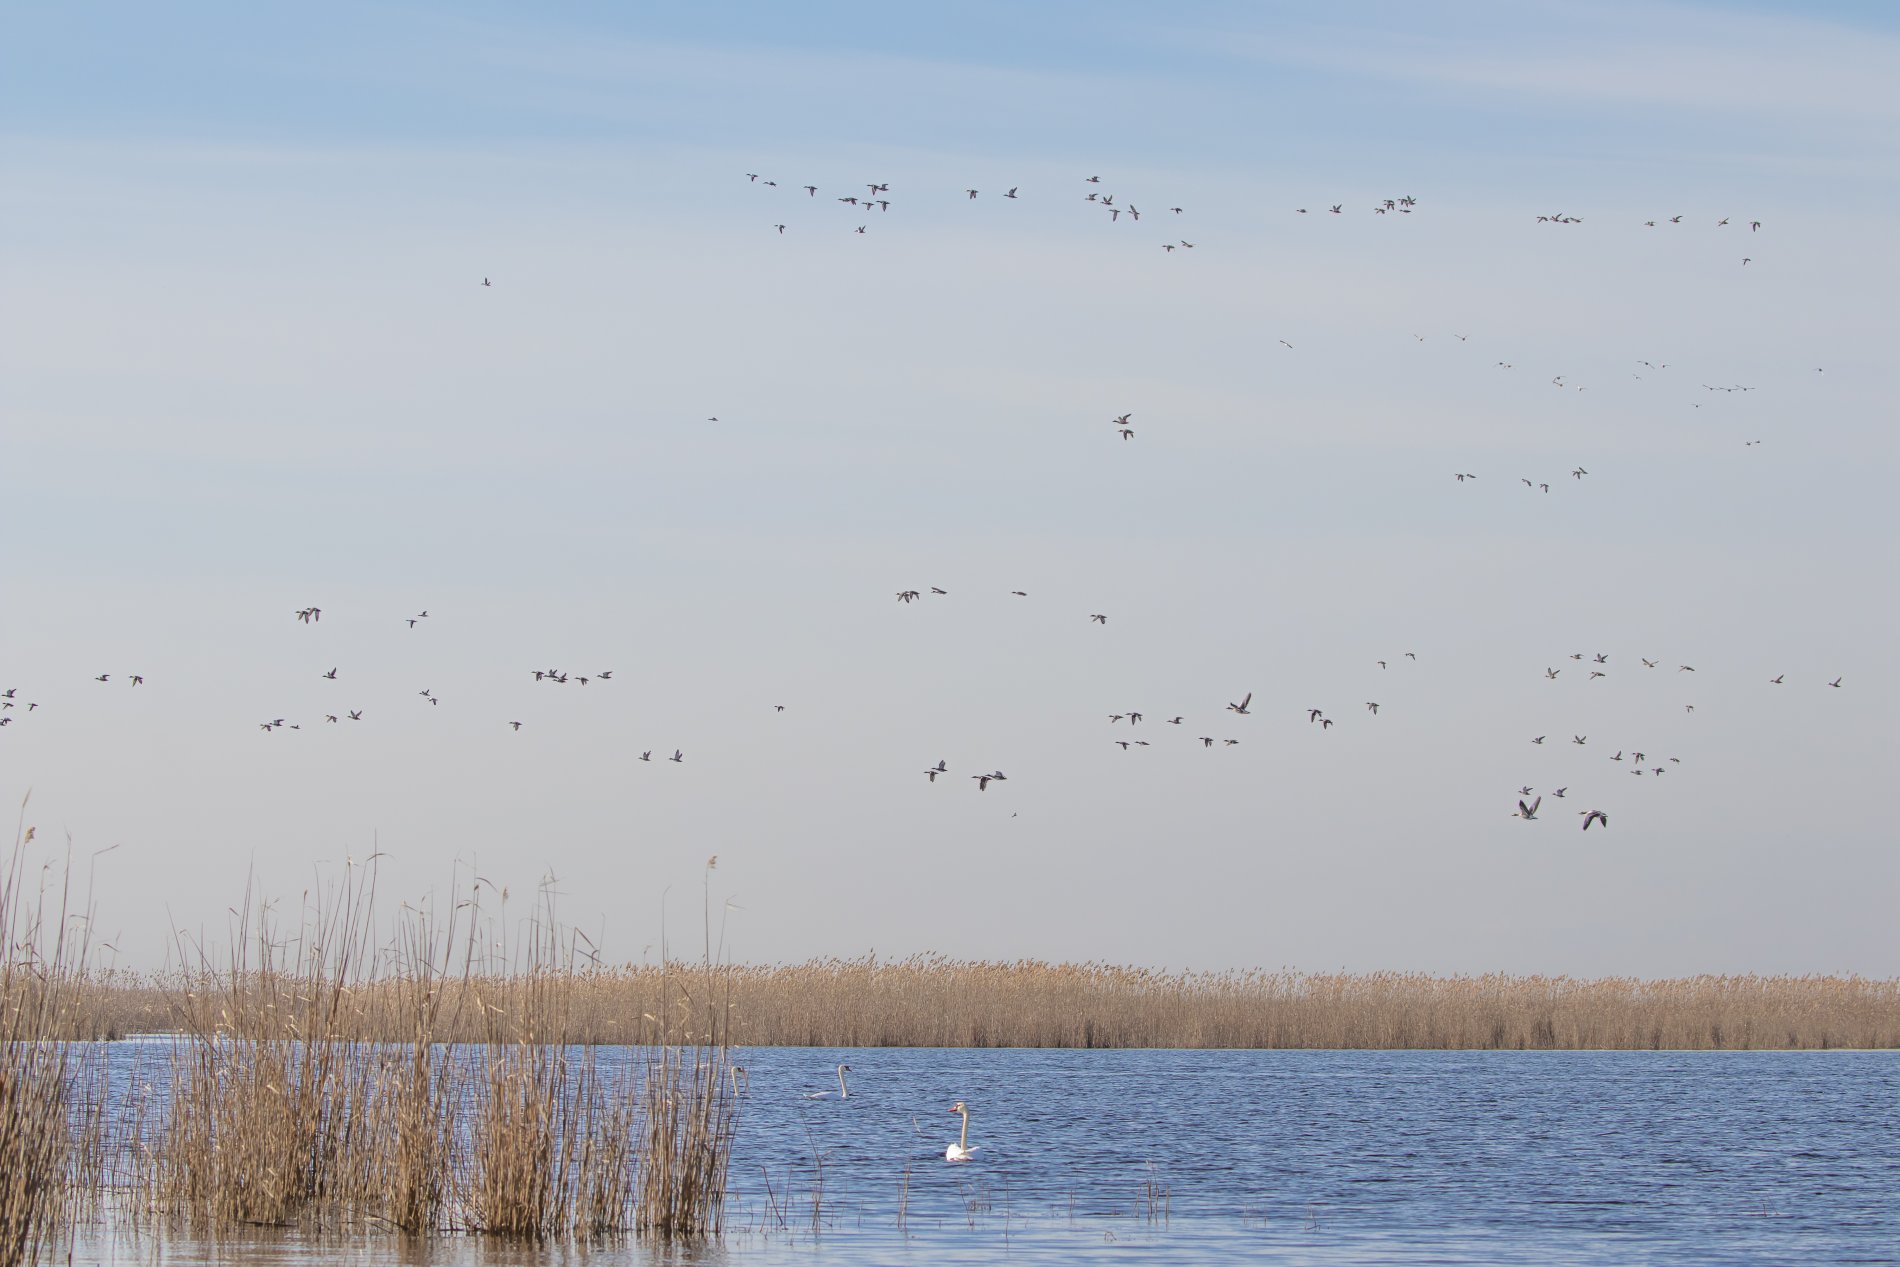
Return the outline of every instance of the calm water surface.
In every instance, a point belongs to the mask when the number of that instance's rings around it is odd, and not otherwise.
[[[714,1247],[666,1252],[638,1244],[527,1249],[471,1238],[260,1236],[210,1242],[171,1235],[89,1232],[74,1260],[164,1264],[467,1263],[686,1263],[762,1267],[790,1264],[1166,1262],[1593,1264],[1743,1264],[1900,1263],[1900,1053],[1471,1053],[756,1049],[739,1056],[751,1072],[734,1155],[727,1235]],[[978,1161],[955,1166],[942,1159],[960,1124],[948,1106],[968,1101]],[[111,1053],[127,1086],[158,1051],[128,1042]],[[833,1065],[849,1063],[851,1097],[838,1101]]]

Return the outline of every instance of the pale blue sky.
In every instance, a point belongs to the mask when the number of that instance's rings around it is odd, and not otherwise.
[[[391,899],[442,888],[460,858],[522,891],[552,871],[573,919],[636,960],[712,852],[741,958],[922,951],[1191,965],[1613,972],[1900,970],[1890,922],[1900,871],[1879,790],[1893,770],[1891,310],[1900,35],[1878,6],[1314,5],[605,6],[52,6],[12,13],[0,73],[0,686],[42,706],[0,730],[0,788],[50,840],[117,849],[100,882],[100,924],[135,963],[159,961],[167,926],[216,925],[251,866],[279,894],[380,841]],[[1518,785],[1572,789],[1534,824],[1508,819]],[[1607,760],[1620,747],[1683,760],[1660,782]],[[889,214],[839,206],[868,181],[891,182]],[[614,682],[540,687],[528,670],[556,665]],[[1099,187],[1144,213],[1114,224],[1082,198]],[[1591,683],[1569,652],[1610,652],[1610,677]],[[1372,202],[1405,194],[1418,214],[1374,217]],[[1614,825],[1583,837],[1575,812],[1598,806]],[[999,766],[1012,778],[980,795],[966,775]],[[895,590],[951,590],[903,607]]]

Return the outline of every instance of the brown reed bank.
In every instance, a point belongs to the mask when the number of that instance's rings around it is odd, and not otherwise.
[[[675,1238],[716,1232],[737,1102],[729,1094],[723,1025],[707,1004],[720,971],[709,963],[660,982],[636,1004],[663,1020],[645,1062],[602,1062],[572,1027],[576,1000],[582,997],[581,938],[559,926],[547,891],[513,946],[473,896],[455,903],[440,926],[430,910],[405,906],[391,941],[375,942],[373,872],[352,872],[349,881],[307,902],[295,926],[279,927],[273,906],[248,895],[221,959],[181,938],[184,966],[150,983],[169,1009],[168,1073],[153,1120],[131,1114],[116,1146],[136,1208],[208,1232],[250,1225],[324,1227],[371,1224],[420,1233],[461,1232],[534,1240],[640,1232]],[[92,997],[99,1014],[73,1019],[75,1033],[126,1032],[127,1018],[109,1010],[129,1000],[141,1020],[157,1010],[121,977]]]
[[[720,969],[722,1038],[735,1045],[1131,1048],[1488,1049],[1819,1049],[1900,1047],[1900,980],[1836,976],[1712,975],[1654,980],[1493,974],[1443,977],[1417,973],[1167,972],[1091,963],[971,962],[921,956],[888,962],[873,958]],[[678,970],[659,966],[604,968],[588,963],[562,979],[560,1033],[577,1044],[652,1044],[666,1041],[669,1023],[658,1004]],[[438,983],[430,1032],[439,1041],[484,1042],[483,1007],[502,1007],[525,1019],[545,1010],[546,982],[480,974]],[[138,980],[120,973],[105,990],[86,990],[71,1023],[88,1034],[133,1032],[164,1015],[163,998],[180,990],[178,974]],[[387,977],[360,983],[351,998],[356,1022],[365,1037],[399,1041],[416,1030],[418,997],[412,983]],[[239,988],[262,990],[260,979]]]
[[[483,914],[479,881],[438,920],[432,905],[403,906],[390,939],[378,941],[373,868],[356,867],[282,923],[277,906],[247,891],[221,952],[180,936],[180,967],[150,977],[88,970],[88,917],[68,911],[72,857],[29,867],[25,829],[0,870],[0,1267],[55,1257],[80,1220],[179,1221],[202,1235],[257,1225],[321,1231],[356,1226],[564,1241],[623,1233],[687,1239],[719,1231],[737,1109],[717,988],[724,972],[710,961],[661,975],[632,1003],[654,1022],[644,1060],[600,1060],[572,1023],[587,980],[581,936],[556,921],[550,885],[525,920]],[[114,1074],[97,1036],[171,1033]]]

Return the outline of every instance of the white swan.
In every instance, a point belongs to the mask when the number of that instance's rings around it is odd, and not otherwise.
[[[841,1064],[837,1066],[837,1074],[840,1086],[836,1097],[840,1099],[848,1098],[848,1089],[844,1075],[851,1071],[849,1065]],[[833,1095],[832,1091],[827,1090],[805,1094],[804,1098],[811,1100],[830,1099]]]
[[[950,1112],[961,1114],[963,1120],[961,1133],[959,1142],[948,1146],[945,1155],[947,1161],[956,1162],[973,1160],[976,1149],[968,1144],[969,1124],[969,1110],[964,1102],[959,1101],[951,1108]]]

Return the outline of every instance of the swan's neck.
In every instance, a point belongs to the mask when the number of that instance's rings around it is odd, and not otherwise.
[[[968,1146],[969,1113],[966,1108],[962,1113],[962,1124],[959,1145],[959,1152],[968,1152]]]
[[[840,1098],[848,1098],[848,1089],[844,1074],[844,1070],[841,1066],[838,1070],[838,1077],[840,1084]]]

